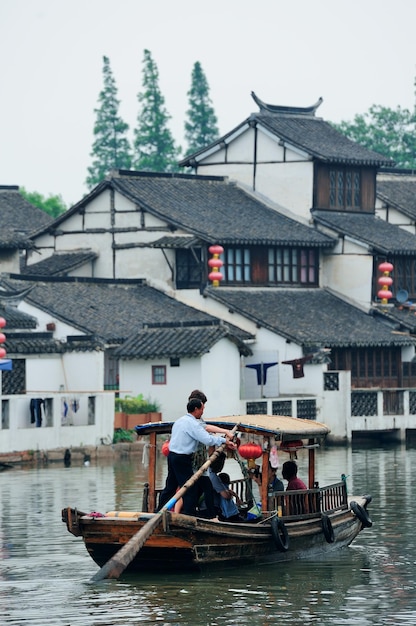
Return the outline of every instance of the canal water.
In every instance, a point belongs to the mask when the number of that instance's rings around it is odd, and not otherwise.
[[[349,493],[373,495],[370,511],[374,526],[363,531],[351,546],[314,561],[299,561],[277,565],[232,568],[203,573],[172,575],[142,573],[94,583],[89,581],[98,568],[88,555],[81,539],[70,536],[61,520],[61,509],[69,505],[86,511],[139,510],[145,474],[140,459],[120,461],[114,464],[64,466],[56,463],[40,469],[15,468],[0,472],[0,624],[10,626],[109,626],[159,624],[164,626],[299,625],[319,624],[331,626],[416,624],[416,571],[415,484],[416,449],[398,445],[384,448],[329,448],[317,452],[317,478],[321,485],[339,480],[341,473],[347,474]],[[305,478],[306,460],[299,453],[299,476]],[[238,465],[229,459],[227,471],[236,477]]]

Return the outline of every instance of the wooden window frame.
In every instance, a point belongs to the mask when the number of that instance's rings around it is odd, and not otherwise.
[[[299,248],[274,246],[266,247],[245,247],[230,247],[225,250],[222,259],[224,264],[221,270],[224,277],[222,285],[262,285],[275,286],[284,285],[317,287],[319,283],[319,249],[306,247]]]
[[[166,385],[167,383],[167,370],[166,365],[152,365],[152,385]]]

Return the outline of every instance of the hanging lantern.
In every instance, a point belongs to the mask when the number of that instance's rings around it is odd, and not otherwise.
[[[223,277],[222,273],[218,270],[223,266],[223,261],[219,257],[224,251],[223,247],[219,245],[213,245],[209,247],[209,252],[214,256],[208,260],[208,265],[211,269],[211,271],[208,275],[208,278],[212,283],[214,287],[218,287]]]
[[[393,271],[394,267],[391,263],[387,262],[381,262],[378,267],[379,271],[383,273],[387,273],[387,274]]]
[[[5,358],[6,354],[6,350],[4,348],[0,348],[0,359]]]
[[[377,292],[377,297],[381,299],[382,304],[387,304],[389,300],[393,297],[393,293],[390,291],[389,287],[392,285],[393,281],[389,274],[391,273],[394,267],[391,263],[387,262],[381,262],[378,267],[379,271],[383,273],[378,279],[378,284],[381,285],[381,289]]]
[[[297,450],[301,449],[303,446],[303,441],[301,440],[293,440],[295,441],[291,441],[281,442],[280,446],[280,450],[289,453],[290,457],[291,460],[296,459],[297,459]]]
[[[169,453],[169,440],[166,440],[162,445],[162,446],[161,450],[163,455],[167,457]]]
[[[239,446],[238,451],[241,456],[248,461],[248,469],[254,469],[256,465],[254,460],[262,455],[262,447],[258,444],[252,442],[248,443]]]
[[[2,317],[0,317],[0,328],[4,328],[6,325],[6,320]]]

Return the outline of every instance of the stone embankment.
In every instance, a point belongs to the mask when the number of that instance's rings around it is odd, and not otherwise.
[[[61,448],[49,450],[30,450],[5,453],[0,454],[0,470],[2,465],[31,465],[36,466],[56,462],[64,463],[66,459],[75,464],[79,464],[87,462],[94,463],[101,461],[107,461],[125,459],[134,456],[143,454],[144,441],[136,441],[132,443],[123,442],[114,444],[94,446],[82,446],[67,448]]]

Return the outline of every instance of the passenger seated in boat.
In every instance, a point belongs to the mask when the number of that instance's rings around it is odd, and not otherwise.
[[[268,471],[268,492],[270,496],[273,492],[284,491],[284,484],[282,480],[276,475],[276,469],[272,467],[269,462]],[[254,480],[258,485],[260,487],[262,483],[262,473],[259,471],[255,471],[252,476]]]
[[[298,469],[297,464],[293,461],[286,461],[282,467],[282,475],[284,479],[288,481],[287,490],[303,490],[308,488],[301,479],[297,477],[297,473]]]
[[[230,477],[225,471],[218,474],[214,471],[216,468],[214,464],[214,470],[211,465],[209,469],[209,475],[214,491],[214,501],[216,505],[218,513],[218,517],[220,521],[235,522],[240,522],[245,520],[240,514],[237,504],[242,504],[241,500],[235,492],[229,488],[230,481]],[[222,465],[224,465],[225,455],[222,461]]]

